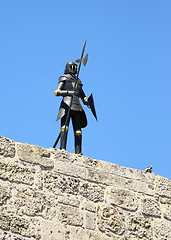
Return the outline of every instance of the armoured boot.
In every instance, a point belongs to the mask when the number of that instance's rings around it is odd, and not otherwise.
[[[61,132],[60,145],[60,149],[62,150],[66,150],[67,137],[68,133],[68,126],[66,126],[66,130],[65,127],[65,126],[64,124],[61,128]],[[64,128],[65,129],[65,133],[64,130]],[[66,133],[66,137],[65,135]]]
[[[78,154],[82,154],[81,150],[82,144],[82,131],[80,130],[78,130],[74,132],[75,138],[75,153]]]

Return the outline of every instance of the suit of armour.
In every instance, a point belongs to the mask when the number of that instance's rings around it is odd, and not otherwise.
[[[72,68],[75,68],[72,66],[78,66],[73,62],[69,62],[69,70],[65,70],[65,74],[59,78],[58,88],[54,91],[56,96],[61,96],[63,97],[57,117],[56,121],[60,120],[61,118],[61,130],[60,149],[66,150],[66,147],[68,130],[70,119],[72,119],[72,123],[74,132],[75,142],[75,153],[77,154],[81,153],[82,141],[82,132],[81,128],[83,128],[87,126],[87,119],[84,111],[81,105],[79,98],[81,98],[84,104],[88,106],[88,100],[82,88],[83,84],[79,78],[76,85],[76,79],[75,75],[77,68],[74,71],[74,73],[71,72]],[[71,108],[69,116],[68,122],[66,122],[67,115],[70,104]],[[71,100],[73,97],[72,104],[72,106],[71,104]],[[65,133],[66,134],[66,138],[64,138]],[[67,69],[67,64],[66,67]]]

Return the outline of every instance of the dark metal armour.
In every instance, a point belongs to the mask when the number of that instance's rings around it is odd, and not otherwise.
[[[73,96],[73,100],[71,108],[71,110],[76,111],[80,111],[82,114],[81,121],[81,127],[83,128],[87,126],[87,119],[84,111],[79,100],[79,96],[81,98],[85,98],[85,94],[82,88],[83,85],[80,79],[78,79],[76,88],[75,89],[76,93],[77,91],[77,96],[75,95]],[[69,74],[68,74],[61,76],[59,79],[59,83],[63,82],[64,83],[62,88],[59,90],[63,91],[61,90],[73,91],[75,86],[76,78]],[[63,117],[67,111],[71,103],[71,96],[65,96],[62,101],[60,107],[57,117],[56,121],[57,121]]]

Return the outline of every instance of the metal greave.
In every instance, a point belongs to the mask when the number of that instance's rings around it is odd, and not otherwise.
[[[80,154],[82,149],[81,150],[82,144],[82,135],[76,135],[74,136],[75,138],[75,152],[76,154]]]
[[[66,150],[67,137],[68,133],[68,132],[61,131],[63,132],[61,132],[60,145],[60,149],[62,150]],[[64,140],[64,134],[66,134],[65,141]]]

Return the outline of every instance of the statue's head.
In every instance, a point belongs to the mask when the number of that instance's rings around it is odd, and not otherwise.
[[[74,74],[74,76],[77,72],[77,64],[75,62],[71,61],[67,63],[65,69],[64,74],[69,74],[67,73],[71,74]]]

